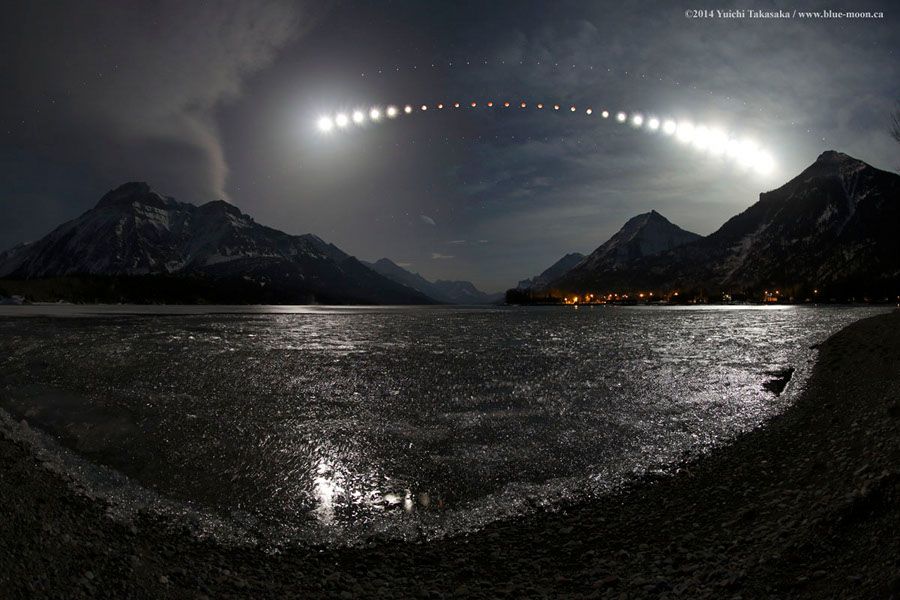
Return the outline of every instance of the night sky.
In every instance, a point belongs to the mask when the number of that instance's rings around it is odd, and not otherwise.
[[[884,19],[687,19],[684,12],[696,4],[593,2],[280,2],[20,2],[4,7],[0,28],[0,249],[41,237],[58,224],[92,207],[104,192],[130,179],[147,181],[160,193],[198,204],[224,197],[260,222],[294,234],[312,232],[366,261],[386,256],[430,278],[468,279],[490,292],[503,289],[539,272],[567,252],[593,250],[633,215],[655,209],[683,228],[705,235],[810,164],[825,149],[838,149],[889,171],[900,167],[898,147],[888,134],[891,113],[900,97],[900,11],[889,2],[852,3],[852,10],[884,11]],[[671,139],[597,118],[602,107],[715,125],[768,147],[776,160],[775,172],[763,176],[711,158]],[[524,110],[433,110],[392,121],[323,134],[315,126],[320,115],[374,106],[453,102],[539,102],[594,107],[595,114]],[[848,9],[835,3],[792,5],[759,1],[753,9]]]

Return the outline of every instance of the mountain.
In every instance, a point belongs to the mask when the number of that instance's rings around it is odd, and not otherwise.
[[[390,279],[400,284],[418,291],[432,298],[436,298],[438,294],[436,289],[434,289],[433,284],[417,273],[413,273],[401,267],[387,258],[383,258],[373,263],[364,263],[370,268],[381,275]]]
[[[762,193],[758,201],[707,237],[620,265],[601,262],[589,269],[587,263],[551,283],[554,289],[575,291],[590,288],[601,292],[646,289],[663,291],[678,289],[702,290],[709,294],[726,293],[761,294],[765,289],[778,288],[798,297],[814,293],[844,297],[871,295],[896,295],[900,279],[900,195],[900,176],[877,169],[859,160],[835,151],[827,151],[800,174],[776,190]]]
[[[447,302],[455,304],[493,304],[502,301],[503,297],[503,293],[490,293],[481,291],[468,281],[444,280],[438,280],[434,282],[434,287],[438,290],[440,297],[445,298]]]
[[[434,282],[429,281],[417,273],[413,273],[401,267],[389,259],[383,258],[373,263],[366,263],[369,267],[381,275],[421,293],[438,302],[453,304],[488,304],[497,302],[502,299],[502,294],[491,294],[480,291],[471,282],[465,281],[452,281],[438,280]]]
[[[625,269],[641,259],[657,255],[700,239],[702,236],[685,230],[672,223],[655,210],[630,218],[621,229],[608,240],[577,264],[559,276],[551,279],[542,286],[549,288],[574,289],[586,285],[592,285],[598,274],[605,274]]]
[[[151,277],[165,278],[167,288],[180,285],[206,291],[219,287],[218,300],[223,289],[234,289],[234,301],[246,302],[323,303],[434,303],[431,299],[374,272],[352,256],[311,234],[294,236],[261,225],[229,203],[219,200],[198,206],[177,201],[154,192],[146,183],[133,181],[105,194],[94,208],[60,226],[37,242],[18,246],[0,255],[0,277],[23,280],[69,277],[117,278],[117,290],[128,297],[126,278],[137,279]]]
[[[542,272],[541,274],[531,278],[519,281],[517,288],[520,289],[540,288],[553,281],[561,277],[583,260],[585,257],[582,253],[573,252],[564,256]]]
[[[865,163],[842,153],[828,151],[819,156],[815,163],[777,190],[761,194],[758,202],[726,223],[696,249],[709,252],[703,279],[720,285],[745,288],[781,284],[784,288],[803,281],[825,287],[845,287],[852,284],[863,284],[867,287],[879,287],[879,282],[896,282],[900,272],[900,238],[896,235],[900,227],[900,176],[876,169]],[[689,260],[697,255],[695,251],[685,254]]]
[[[621,268],[641,258],[656,255],[701,238],[700,235],[684,230],[669,221],[654,209],[632,218],[612,237],[593,252],[577,267],[578,271],[595,271]]]

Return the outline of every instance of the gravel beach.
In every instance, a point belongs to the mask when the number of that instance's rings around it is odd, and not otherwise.
[[[110,517],[108,504],[73,488],[67,478],[48,468],[29,445],[13,436],[0,437],[0,597],[5,598],[356,598],[497,598],[900,598],[900,311],[855,322],[823,343],[808,387],[794,406],[762,427],[699,460],[682,466],[674,476],[649,477],[612,496],[492,525],[476,533],[429,543],[388,543],[365,549],[234,547],[195,538],[182,524],[146,511],[127,523]]]

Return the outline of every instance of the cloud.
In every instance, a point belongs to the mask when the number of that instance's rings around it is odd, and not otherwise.
[[[18,144],[38,154],[52,148],[55,159],[81,163],[109,185],[128,179],[148,179],[165,189],[188,195],[189,201],[224,197],[228,166],[215,116],[217,109],[240,95],[246,77],[269,65],[279,51],[299,34],[308,20],[296,3],[284,1],[239,0],[210,3],[164,1],[149,3],[85,1],[69,3],[21,2],[6,7],[0,31],[0,55],[15,57],[0,75],[0,84],[4,89],[0,112],[15,116],[18,125],[10,132]]]
[[[473,241],[465,240],[452,240],[447,242],[447,244],[452,245],[462,246],[469,245],[480,245],[489,243],[489,240],[485,239],[480,239],[476,240],[471,240]]]
[[[452,255],[448,255],[440,253],[434,252],[430,255],[433,260],[447,260],[452,259],[455,257]]]
[[[426,224],[432,226],[436,226],[436,222],[430,217],[425,215],[420,215],[420,220]]]
[[[510,281],[512,274],[532,275],[570,251],[591,252],[633,215],[655,208],[680,226],[706,235],[757,200],[760,192],[780,186],[812,162],[822,150],[835,147],[884,168],[896,167],[896,147],[886,133],[886,120],[897,94],[896,36],[889,22],[772,22],[761,28],[747,21],[710,20],[686,23],[679,8],[662,4],[642,16],[608,3],[566,3],[565,18],[513,22],[500,33],[489,22],[468,41],[471,48],[485,46],[484,55],[505,59],[504,68],[472,67],[453,71],[455,86],[478,98],[524,90],[531,99],[594,107],[594,117],[525,111],[483,120],[490,128],[451,174],[454,188],[467,194],[466,212],[449,226],[470,240],[489,236],[495,243],[479,252],[473,247],[465,256],[480,275]],[[768,178],[755,177],[660,136],[597,119],[599,107],[668,116],[719,126],[771,148],[778,161],[778,173]]]

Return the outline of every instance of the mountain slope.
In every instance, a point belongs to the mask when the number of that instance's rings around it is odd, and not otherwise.
[[[641,258],[619,268],[609,265],[579,273],[579,277],[566,276],[552,283],[560,290],[574,290],[589,287],[599,290],[676,289],[703,289],[710,293],[731,292],[757,293],[766,288],[779,287],[800,295],[815,289],[846,296],[869,294],[896,294],[900,278],[900,204],[900,176],[876,169],[861,161],[838,152],[828,150],[799,175],[778,189],[761,194],[759,201],[708,236],[657,255]]]
[[[517,288],[521,289],[540,288],[553,281],[561,277],[582,261],[586,256],[580,253],[574,252],[564,256],[538,275],[531,278],[519,281]]]
[[[295,236],[258,224],[235,207],[223,201],[214,201],[200,206],[179,202],[156,193],[145,183],[127,183],[106,194],[95,207],[73,220],[63,224],[35,243],[18,246],[0,255],[0,277],[31,279],[72,276],[131,277],[176,275],[219,282],[241,282],[242,298],[248,301],[366,303],[432,303],[430,298],[379,275],[336,247],[313,235]]]
[[[897,278],[900,273],[900,240],[896,233],[900,224],[900,176],[876,169],[863,162],[838,152],[830,151],[822,154],[817,161],[798,176],[777,190],[760,195],[760,200],[741,214],[731,219],[704,244],[714,255],[708,279],[721,284],[742,287],[771,283],[815,282],[824,286],[860,281],[873,283]]]
[[[471,282],[438,280],[434,282],[429,281],[417,273],[411,272],[401,267],[389,259],[383,258],[373,263],[366,263],[370,268],[380,274],[396,282],[409,287],[439,302],[451,304],[485,304],[497,302],[502,298],[502,294],[489,294],[477,289]]]
[[[383,276],[403,285],[418,291],[430,297],[440,301],[437,297],[440,293],[434,287],[432,283],[417,273],[411,272],[401,267],[387,258],[382,258],[373,263],[365,263],[368,267]]]

